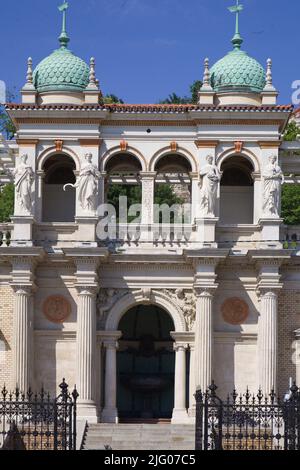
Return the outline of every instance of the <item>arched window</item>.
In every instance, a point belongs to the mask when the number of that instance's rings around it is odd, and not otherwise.
[[[252,176],[254,169],[251,163],[245,158],[241,156],[234,156],[224,161],[220,170],[223,172],[221,183],[220,200],[220,220],[221,224],[227,224],[232,225],[241,224],[253,224],[254,212],[254,183]]]
[[[140,204],[142,200],[142,191],[139,174],[143,170],[140,161],[133,155],[129,153],[119,153],[112,156],[108,161],[105,167],[105,171],[107,172],[107,176],[105,190],[105,196],[106,202],[114,206],[116,211],[117,219],[119,219],[119,200],[120,196],[127,196],[127,210],[134,204]]]
[[[63,190],[64,185],[70,183],[74,184],[76,182],[76,178],[74,174],[75,166],[73,159],[66,155],[62,154],[55,154],[46,161],[43,168],[45,175],[43,185],[43,206],[42,215],[43,222],[74,222],[75,218],[76,202],[76,191],[71,189],[65,192]]]
[[[191,185],[190,172],[192,172],[192,168],[190,162],[183,156],[179,154],[167,154],[162,157],[156,162],[155,169],[157,173],[155,189],[155,203],[160,205],[165,203],[171,206],[175,204],[191,204]],[[190,213],[188,222],[192,218]]]

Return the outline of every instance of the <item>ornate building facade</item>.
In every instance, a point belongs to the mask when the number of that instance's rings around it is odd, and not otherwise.
[[[43,387],[55,394],[63,376],[71,385],[76,383],[79,394],[78,416],[91,422],[142,419],[171,419],[174,424],[192,422],[195,415],[194,392],[199,385],[204,391],[214,379],[223,397],[235,387],[238,391],[262,389],[265,394],[274,388],[285,394],[291,378],[300,382],[300,281],[298,249],[299,227],[286,227],[280,216],[280,190],[285,174],[287,183],[298,184],[299,162],[296,143],[282,144],[282,135],[292,112],[292,107],[277,104],[277,92],[272,82],[272,63],[268,60],[266,69],[241,49],[242,39],[237,28],[232,51],[211,68],[205,59],[203,85],[196,105],[148,105],[104,104],[95,75],[95,62],[92,57],[89,66],[68,49],[69,39],[63,25],[59,48],[33,69],[29,58],[26,82],[21,92],[22,103],[7,103],[7,110],[17,129],[14,140],[1,143],[1,185],[13,181],[15,186],[15,210],[11,222],[1,225],[0,272],[0,384],[22,389]],[[109,218],[107,239],[99,235],[99,224],[108,209],[101,213],[112,185],[139,188],[142,206],[140,222],[129,223],[118,218],[116,233],[109,232],[115,219]],[[155,219],[154,202],[157,189],[166,184],[179,192],[191,210],[185,223],[161,223]]]

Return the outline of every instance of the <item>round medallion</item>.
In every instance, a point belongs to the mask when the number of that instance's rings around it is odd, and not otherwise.
[[[231,298],[226,300],[223,304],[221,308],[223,318],[225,322],[234,325],[240,325],[245,322],[249,315],[249,308],[246,302],[239,298]]]
[[[62,296],[49,296],[45,301],[43,305],[43,312],[48,320],[54,323],[63,323],[68,317],[71,313],[71,306],[68,300],[67,300]]]

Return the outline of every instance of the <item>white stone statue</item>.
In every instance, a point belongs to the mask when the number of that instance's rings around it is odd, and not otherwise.
[[[86,161],[82,166],[76,184],[66,184],[64,187],[64,192],[69,185],[74,188],[78,188],[78,199],[82,208],[82,209],[95,211],[97,207],[96,206],[96,198],[98,191],[98,180],[102,177],[96,166],[92,162],[92,154],[88,153],[84,157]]]
[[[216,204],[218,192],[218,187],[221,180],[221,174],[214,162],[213,156],[209,155],[206,158],[207,163],[200,171],[201,182],[200,201],[200,206],[201,216],[215,216],[216,210]]]
[[[32,193],[31,189],[34,179],[34,174],[31,166],[27,164],[28,157],[27,153],[21,156],[21,163],[17,167],[12,170],[5,168],[5,172],[13,179],[15,187],[16,193],[16,198],[17,208],[16,213],[19,212],[18,216],[19,215],[30,215],[32,210]]]
[[[284,176],[282,170],[278,164],[276,155],[269,156],[269,162],[265,167],[263,173],[263,215],[269,217],[278,217],[280,214],[280,206],[281,186],[284,182]]]

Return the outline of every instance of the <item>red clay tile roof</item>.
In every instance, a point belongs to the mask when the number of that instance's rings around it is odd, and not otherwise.
[[[157,113],[174,113],[174,114],[191,112],[195,111],[210,112],[244,112],[248,113],[257,112],[293,112],[293,105],[256,106],[218,106],[204,105],[182,104],[178,105],[166,104],[97,104],[72,105],[56,104],[40,105],[28,104],[6,103],[6,110],[22,110],[26,111],[35,110],[49,110],[78,111],[107,111],[113,113],[137,113],[141,114],[146,113],[150,114]]]

